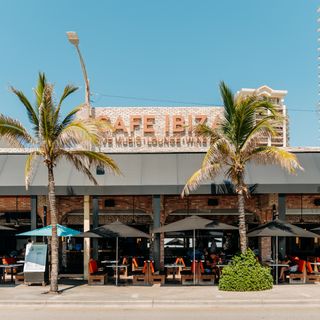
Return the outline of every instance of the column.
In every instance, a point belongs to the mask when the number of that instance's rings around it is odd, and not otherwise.
[[[261,201],[261,217],[262,223],[265,223],[272,220],[273,216],[273,212],[272,211],[273,205],[276,205],[277,210],[278,208],[278,195],[276,194],[265,194],[260,197]],[[271,237],[259,237],[259,246],[260,254],[262,261],[266,261],[271,259],[272,257],[272,244]]]
[[[37,228],[37,196],[35,195],[31,195],[30,201],[31,203],[31,230],[33,230]],[[32,237],[32,240],[35,241],[36,241],[36,237]]]
[[[155,195],[152,197],[153,217],[153,227],[154,229],[160,227],[160,216],[161,208],[160,195]],[[160,234],[154,234],[153,254],[153,257],[155,265],[156,270],[159,270],[160,266]]]
[[[93,216],[93,229],[99,227],[99,200],[98,196],[93,196],[92,202]],[[98,260],[98,240],[97,238],[93,238],[92,240],[93,248],[93,259]]]
[[[32,195],[30,201],[31,199],[31,230],[33,230],[37,228],[37,197],[36,195]]]
[[[84,258],[84,279],[87,280],[88,278],[88,265],[90,257],[90,238],[84,238],[84,246],[83,250]],[[86,195],[84,197],[84,221],[83,223],[84,231],[86,231],[90,230],[90,196]]]
[[[286,219],[286,195],[284,194],[279,194],[278,197],[278,213],[279,219],[285,221]],[[286,253],[286,238],[282,237],[280,238],[279,239],[279,254],[283,259]]]

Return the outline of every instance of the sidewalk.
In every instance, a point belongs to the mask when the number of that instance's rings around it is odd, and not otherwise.
[[[19,307],[44,306],[74,307],[79,308],[83,307],[106,308],[150,308],[155,307],[177,308],[181,307],[188,308],[208,308],[222,306],[237,306],[256,307],[260,305],[264,306],[269,305],[281,306],[286,305],[301,305],[320,306],[320,285],[316,284],[308,285],[283,285],[275,286],[272,290],[259,292],[227,292],[219,291],[217,286],[194,287],[190,286],[160,286],[156,285],[152,287],[128,286],[95,286],[81,285],[77,286],[67,285],[60,285],[61,294],[48,294],[49,287],[18,285],[20,286],[12,286],[4,285],[0,286],[0,307],[11,306]]]

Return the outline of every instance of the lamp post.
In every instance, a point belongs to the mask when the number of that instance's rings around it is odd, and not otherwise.
[[[85,108],[87,112],[87,117],[90,118],[92,117],[92,110],[90,104],[90,89],[89,82],[85,65],[84,61],[79,48],[79,39],[77,33],[72,31],[68,31],[70,32],[66,32],[69,42],[74,45],[76,49],[78,54],[83,75],[85,83]],[[84,279],[88,279],[89,272],[88,267],[89,262],[90,258],[90,238],[85,238],[84,241],[84,251],[83,249],[84,254],[83,258],[84,274]],[[88,231],[90,228],[90,196],[84,194],[84,231]]]
[[[74,45],[77,51],[79,58],[83,75],[85,83],[85,108],[87,109],[87,113],[88,117],[92,117],[92,112],[90,104],[90,90],[89,81],[84,61],[79,48],[79,38],[76,32],[72,31],[68,31],[70,32],[66,32],[69,42],[73,45]]]

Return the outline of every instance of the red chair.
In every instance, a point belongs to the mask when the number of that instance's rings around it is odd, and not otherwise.
[[[88,284],[91,285],[104,285],[106,282],[106,278],[107,274],[102,271],[99,271],[98,265],[96,260],[92,259],[90,259],[88,266],[89,275],[88,276]]]

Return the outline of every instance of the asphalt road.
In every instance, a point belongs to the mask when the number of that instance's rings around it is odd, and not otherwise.
[[[48,306],[21,308],[7,307],[2,307],[0,314],[0,319],[47,320],[101,320],[156,320],[201,320],[213,319],[226,320],[234,319],[241,320],[257,320],[261,319],[268,320],[284,320],[319,319],[320,310],[320,306],[294,306],[290,305],[281,307],[279,306],[267,306],[259,305],[252,307],[244,306],[238,307],[222,307],[207,309],[199,309],[193,308],[188,310],[188,308],[170,309],[160,309],[152,308],[135,310],[125,309],[107,309],[95,310],[91,308],[80,307],[71,309],[67,306],[61,307]]]

